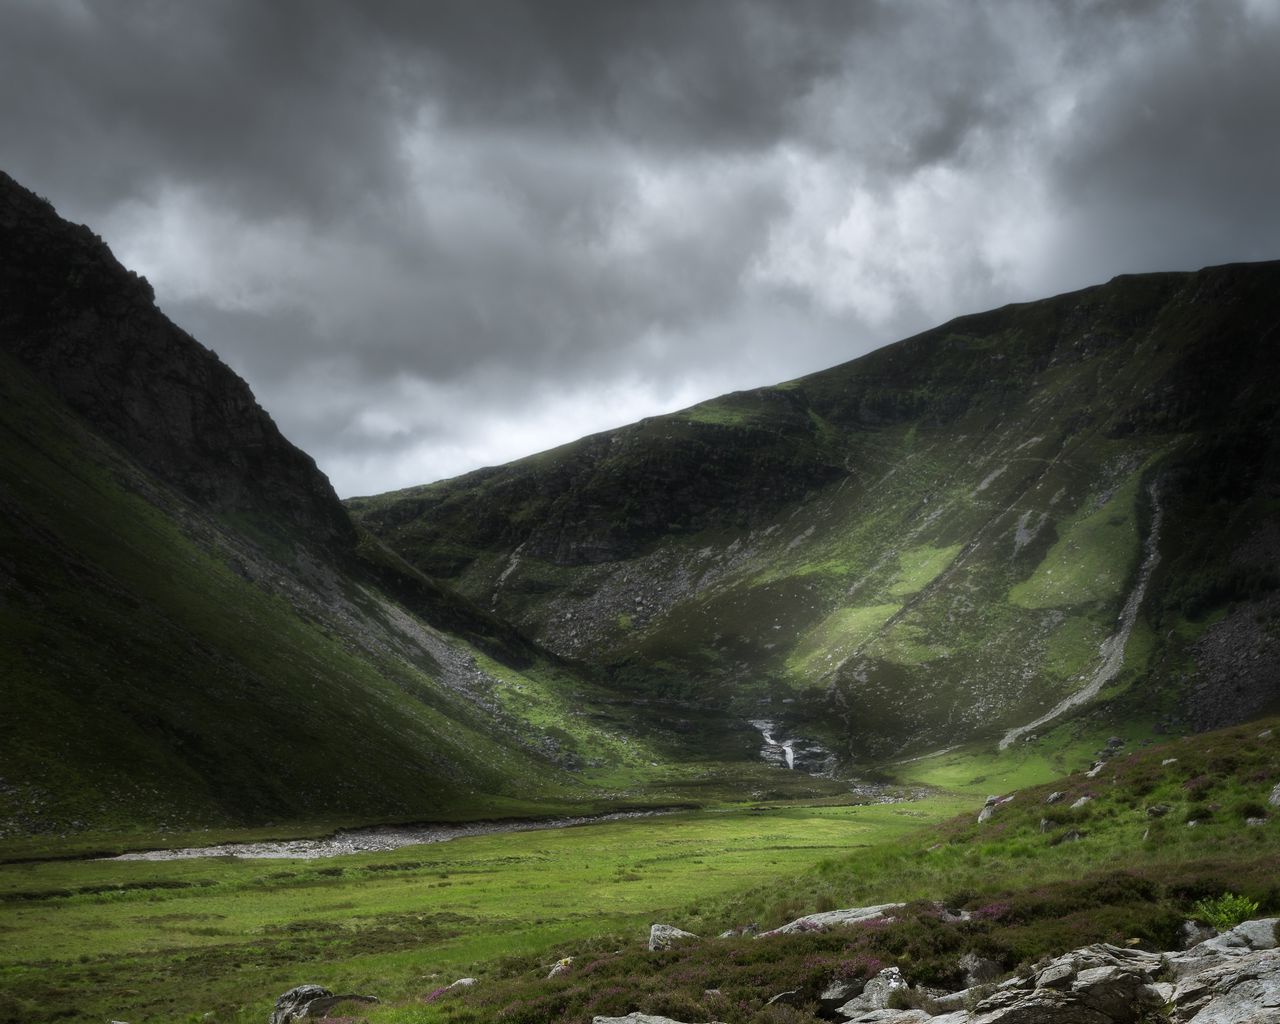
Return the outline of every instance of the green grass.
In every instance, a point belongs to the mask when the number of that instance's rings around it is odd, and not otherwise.
[[[925,546],[900,553],[898,575],[888,589],[893,597],[903,597],[919,592],[945,570],[953,561],[961,548],[960,543],[941,548]]]
[[[870,641],[886,622],[902,608],[900,604],[883,604],[872,606],[837,609],[828,615],[804,636],[797,646],[788,663],[789,670],[800,678],[813,678],[836,667],[862,645]]]
[[[1087,506],[1063,525],[1060,538],[1044,557],[1030,578],[1010,589],[1009,600],[1021,607],[1031,609],[1062,607],[1115,601],[1121,594],[1136,564],[1140,546],[1135,505],[1142,476],[1141,471],[1132,472],[1106,501],[1091,509]]]
[[[680,814],[567,829],[483,837],[386,853],[306,862],[215,859],[158,863],[83,861],[7,865],[0,872],[0,894],[5,940],[0,980],[0,1021],[45,1019],[159,1021],[195,1019],[212,1010],[217,1021],[264,1020],[274,995],[304,980],[404,1000],[503,957],[521,955],[551,962],[603,933],[642,937],[651,922],[677,911],[693,930],[713,927],[712,908],[733,892],[797,872],[858,845],[893,842],[928,819],[954,812],[954,799],[916,805],[741,808],[716,813]]]
[[[715,922],[702,933],[754,922],[765,928],[816,910],[890,902],[909,904],[892,923],[767,939],[712,939],[653,955],[642,950],[638,937],[614,934],[568,949],[581,955],[567,976],[546,981],[547,957],[511,956],[491,966],[475,989],[421,1006],[388,1007],[372,1020],[409,1024],[526,1024],[553,1019],[579,1024],[597,1013],[620,1015],[632,1010],[743,1024],[811,1024],[812,999],[832,977],[866,977],[892,963],[915,983],[962,988],[961,955],[969,951],[993,960],[1006,972],[1026,972],[1035,960],[1094,942],[1134,944],[1150,950],[1175,949],[1181,921],[1223,907],[1228,891],[1234,919],[1247,904],[1263,915],[1280,911],[1274,868],[1280,849],[1280,819],[1258,828],[1245,824],[1280,773],[1280,740],[1260,734],[1273,720],[1120,756],[1094,780],[1080,774],[1019,791],[984,824],[976,822],[977,796],[963,816],[888,842],[853,846],[802,872],[697,908],[698,920]],[[769,997],[783,990],[799,991],[803,1010],[764,1006]],[[948,921],[939,908],[968,909],[970,921]],[[1083,794],[1093,797],[1081,810],[1070,811],[1070,803]],[[688,907],[670,923],[688,924],[695,915]],[[1053,788],[1067,795],[1052,805],[1045,803]],[[1202,822],[1193,829],[1185,824],[1192,813]],[[980,768],[980,761],[969,759],[965,772]]]

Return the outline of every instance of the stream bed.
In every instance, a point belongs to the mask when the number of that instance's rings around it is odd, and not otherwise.
[[[409,826],[377,826],[340,831],[322,838],[223,844],[210,846],[133,852],[102,859],[132,861],[168,861],[194,858],[227,856],[250,859],[316,859],[363,853],[391,851],[406,846],[436,843],[474,836],[564,828],[627,819],[675,813],[676,808],[618,812],[599,815],[527,821],[499,821]]]

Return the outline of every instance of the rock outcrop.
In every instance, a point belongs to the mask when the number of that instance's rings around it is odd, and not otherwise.
[[[775,929],[759,933],[758,938],[776,935],[824,931],[834,928],[857,924],[888,916],[891,911],[899,909],[905,905],[900,902],[857,908],[850,908],[817,913],[794,920]]]
[[[648,944],[649,951],[660,951],[669,949],[678,944],[699,939],[697,935],[670,925],[656,923],[651,926]]]
[[[1250,921],[1186,950],[1160,953],[1099,943],[1040,962],[1031,970],[996,985],[983,984],[950,994],[912,988],[899,967],[886,967],[865,983],[857,979],[830,985],[817,1000],[824,1017],[851,1024],[1150,1024],[1280,1024],[1280,918]],[[624,1017],[595,1017],[592,1024],[682,1024],[669,1019],[636,1012]],[[828,913],[839,915],[862,913],[865,921],[901,904],[889,905]],[[981,975],[990,977],[986,961]]]
[[[595,1016],[592,1024],[681,1024],[683,1023],[664,1016],[651,1015],[638,1012],[634,1012],[622,1017]],[[719,1022],[708,1022],[708,1024],[719,1024]]]
[[[852,1024],[913,1024],[920,1019],[942,1024],[1138,1024],[1158,1020],[1181,1024],[1280,1024],[1280,955],[1276,935],[1277,918],[1250,921],[1185,951],[1157,953],[1102,944],[1081,948],[1040,964],[1035,973],[1003,982],[995,990],[975,988],[932,1001],[935,1008],[950,1011],[933,1017],[919,1011],[888,1008],[892,991],[907,991],[906,980],[897,974],[879,985],[886,972],[869,982],[863,995],[836,1010],[840,1019]],[[951,1009],[968,1003],[973,1009]],[[873,997],[867,995],[878,985]]]
[[[63,221],[49,203],[0,172],[0,351],[18,359],[100,433],[129,453],[138,463],[201,504],[222,511],[254,516],[264,522],[283,520],[315,544],[343,547],[353,546],[356,534],[332,487],[310,457],[287,441],[238,375],[159,311],[149,282],[122,267],[104,242],[87,228]]]
[[[337,995],[319,985],[305,984],[287,991],[278,998],[273,1011],[268,1020],[268,1024],[292,1024],[296,1021],[323,1018],[332,1007],[344,1002],[379,1003],[378,998],[371,996],[349,994]]]

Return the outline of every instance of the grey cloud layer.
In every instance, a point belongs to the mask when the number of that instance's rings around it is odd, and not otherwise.
[[[830,365],[948,315],[1130,272],[1276,255],[1280,210],[1273,183],[1280,160],[1280,6],[1268,0],[934,4],[724,0],[409,2],[215,0],[199,4],[0,0],[0,163],[71,216],[98,227],[124,260],[150,275],[167,310],[243,372],[289,435],[318,457],[344,494],[404,485],[528,451],[668,406]]]

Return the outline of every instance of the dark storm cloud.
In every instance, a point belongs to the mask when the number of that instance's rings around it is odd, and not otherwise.
[[[314,454],[346,493],[417,482],[736,387],[784,378],[844,359],[945,316],[1134,271],[1275,255],[1279,18],[1267,0],[933,4],[922,2],[496,0],[460,2],[308,0],[95,3],[90,0],[0,0],[0,164],[75,218],[95,225],[128,263],[151,275],[164,308],[245,374],[288,434]]]

